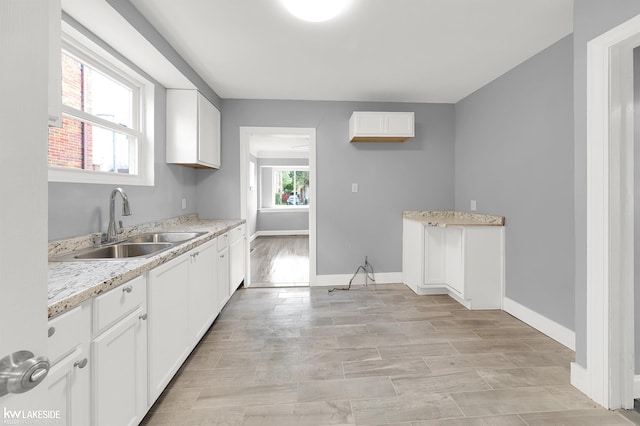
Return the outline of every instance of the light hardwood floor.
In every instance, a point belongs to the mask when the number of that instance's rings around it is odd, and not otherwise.
[[[250,262],[251,266],[251,282],[250,287],[297,287],[309,285],[309,241],[308,236],[263,236],[255,239],[251,244]]]
[[[467,425],[632,425],[622,414],[600,408],[569,384],[569,364],[574,358],[573,352],[502,311],[469,311],[447,296],[417,296],[404,285],[375,285],[330,293],[324,288],[250,288],[238,290],[144,421],[144,425],[310,425],[383,425],[406,426]]]

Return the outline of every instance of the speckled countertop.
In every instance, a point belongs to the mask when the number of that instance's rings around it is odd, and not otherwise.
[[[496,216],[454,211],[404,211],[403,218],[421,222],[429,226],[504,226],[505,218],[501,216]]]
[[[188,215],[173,219],[148,223],[127,228],[121,238],[146,232],[163,231],[207,232],[205,234],[150,257],[143,259],[93,261],[79,261],[65,262],[51,261],[51,258],[72,251],[92,246],[91,235],[49,243],[48,294],[48,317],[51,318],[71,309],[85,301],[120,285],[212,239],[245,222],[245,220],[220,220],[198,219],[197,215]]]

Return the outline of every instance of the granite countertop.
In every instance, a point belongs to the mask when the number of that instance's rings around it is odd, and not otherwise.
[[[456,211],[404,211],[403,218],[423,223],[428,226],[440,226],[444,227],[449,226],[504,226],[505,218],[502,216],[496,216]]]
[[[197,215],[187,215],[179,218],[149,223],[126,228],[121,240],[129,236],[147,232],[166,231],[207,232],[205,234],[150,257],[142,259],[74,261],[69,262],[49,261],[48,274],[48,317],[51,318],[69,310],[89,299],[95,297],[112,289],[210,240],[245,222],[245,220],[220,220],[198,219]],[[49,258],[91,246],[91,235],[49,243]]]

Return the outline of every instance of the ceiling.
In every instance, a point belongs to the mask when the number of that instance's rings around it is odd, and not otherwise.
[[[258,158],[309,158],[309,137],[305,135],[287,134],[262,134],[259,133],[251,135],[249,142],[249,152],[254,156]]]
[[[298,20],[286,11],[279,0],[130,0],[135,6],[214,90],[223,98],[423,102],[455,103],[573,31],[573,0],[353,0],[343,13],[333,20],[322,23],[311,23]]]

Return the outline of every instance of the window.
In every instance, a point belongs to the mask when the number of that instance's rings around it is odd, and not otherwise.
[[[62,45],[61,59],[62,89],[62,127],[49,129],[49,148],[48,152],[49,180],[53,181],[148,185],[153,185],[153,143],[151,130],[153,122],[153,85],[117,59],[103,51],[90,50],[87,46],[69,37],[64,37]]]
[[[274,207],[283,207],[308,206],[310,197],[309,182],[309,173],[308,168],[273,168],[273,175],[274,201]]]

